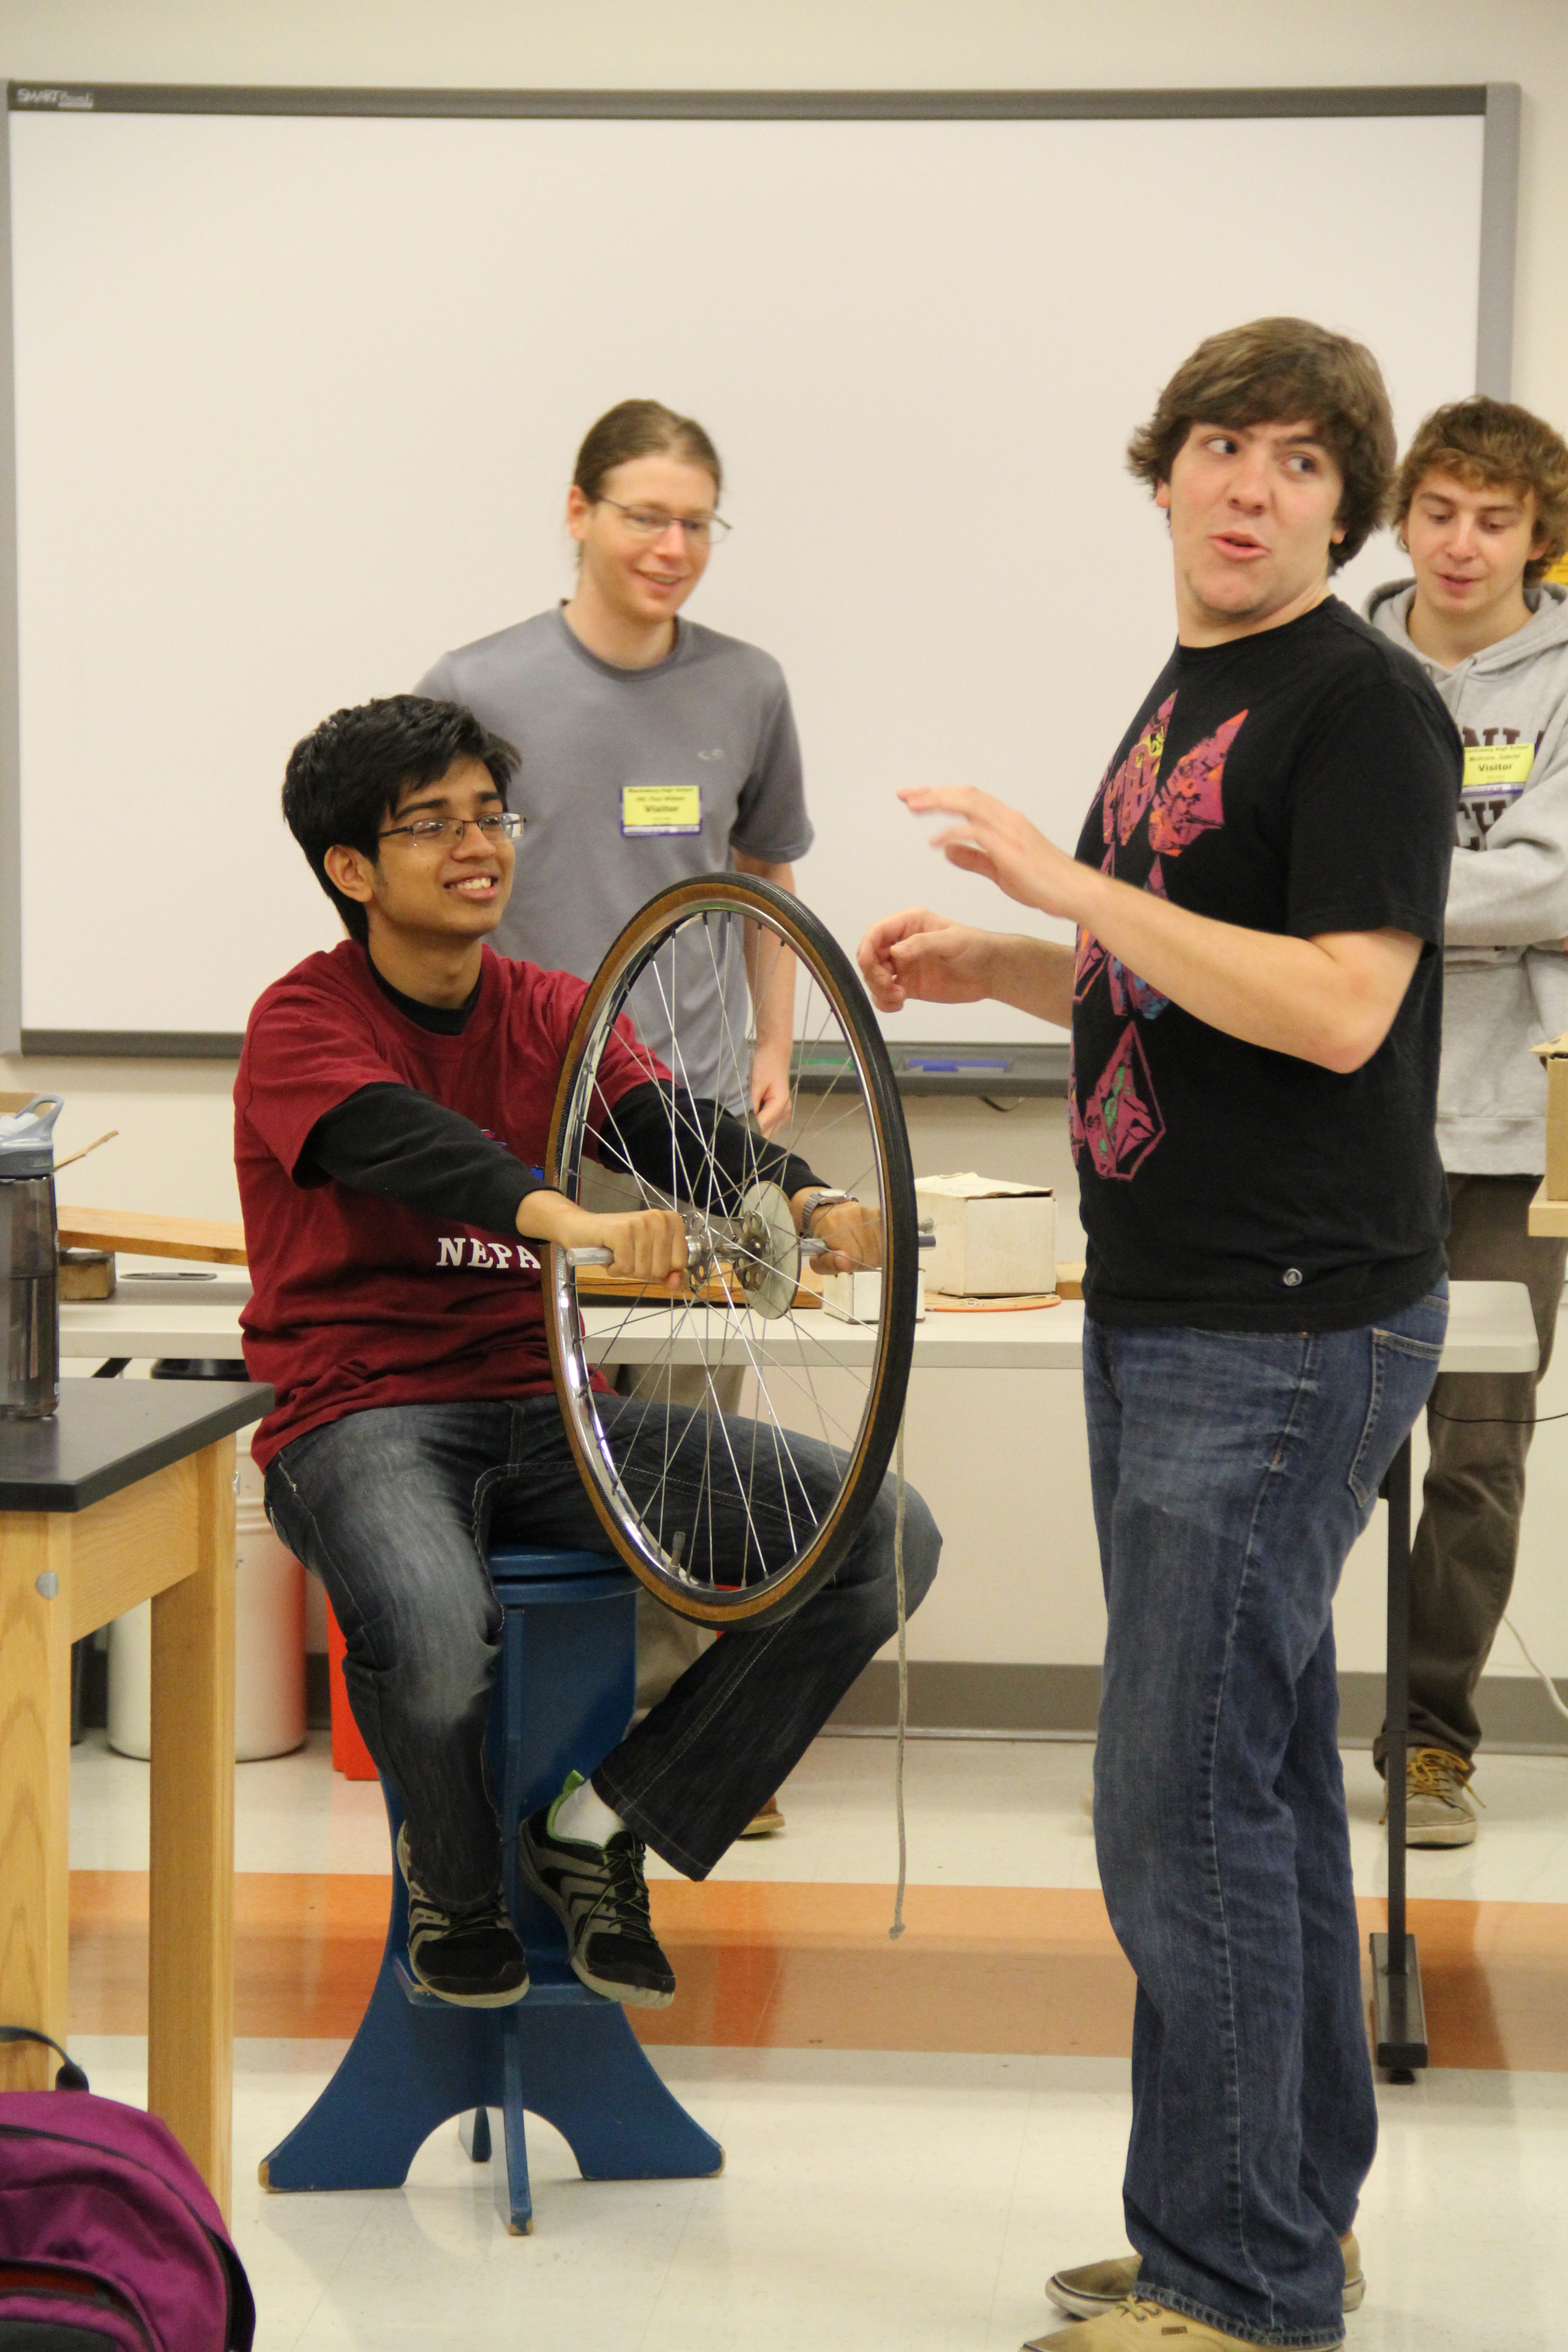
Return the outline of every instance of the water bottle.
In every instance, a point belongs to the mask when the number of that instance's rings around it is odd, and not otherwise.
[[[38,1419],[55,1413],[58,1400],[58,1231],[54,1187],[53,1128],[62,1105],[60,1097],[37,1096],[20,1111],[0,1117],[0,1420]]]

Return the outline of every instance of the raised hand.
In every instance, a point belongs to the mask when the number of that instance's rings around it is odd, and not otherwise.
[[[858,965],[874,1003],[881,1012],[899,1012],[910,999],[948,1003],[977,1002],[990,994],[990,963],[995,935],[955,923],[930,910],[917,907],[881,919],[867,931],[858,949]]]
[[[1053,844],[1018,811],[993,796],[968,786],[947,789],[910,787],[901,790],[898,795],[914,814],[947,814],[959,821],[933,834],[932,845],[941,849],[951,864],[984,877],[1015,900],[1052,915],[1079,919],[1085,869]]]

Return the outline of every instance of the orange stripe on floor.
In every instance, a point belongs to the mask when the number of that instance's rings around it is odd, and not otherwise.
[[[882,1885],[658,1881],[651,1888],[655,1921],[680,1982],[668,2012],[632,2011],[634,2027],[648,2043],[1101,2055],[1125,2055],[1130,2046],[1133,1984],[1096,1890],[924,1887],[909,1890],[904,1938],[889,1943],[892,1890]],[[1412,1902],[1409,1924],[1418,1939],[1434,2065],[1568,2072],[1568,1904]],[[342,2038],[353,2034],[368,1999],[384,1944],[388,1883],[368,1874],[242,1874],[236,1879],[237,2032],[245,2037]],[[71,2031],[79,2032],[145,2032],[147,1876],[129,1871],[72,1873]],[[1363,1933],[1384,1923],[1383,1905],[1362,1905]]]

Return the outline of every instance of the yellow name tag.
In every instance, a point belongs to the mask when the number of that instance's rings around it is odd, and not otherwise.
[[[623,835],[631,839],[667,835],[696,835],[701,831],[701,797],[699,784],[682,785],[623,786],[621,829]]]
[[[1533,765],[1534,746],[1528,742],[1465,747],[1463,787],[1467,792],[1505,786],[1521,787],[1528,780]]]

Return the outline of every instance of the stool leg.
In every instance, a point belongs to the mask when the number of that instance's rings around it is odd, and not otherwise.
[[[521,2150],[522,2088],[526,2084],[526,2105],[566,2138],[584,2178],[600,2179],[710,2177],[723,2170],[724,2149],[686,2110],[662,2082],[635,2036],[624,2010],[617,2003],[595,2000],[591,2004],[524,2004],[503,2013],[509,2148],[512,2140],[514,2095]]]
[[[384,2188],[401,2185],[423,2140],[455,2114],[481,2107],[495,2093],[486,2080],[493,2049],[492,2013],[416,2009],[408,2002],[390,1968],[384,1966],[365,2017],[334,2075],[310,2111],[260,2166],[261,2185],[275,2190]]]
[[[463,2116],[459,2122],[459,2141],[464,2151],[475,2164],[489,2162],[492,2154],[492,2144],[488,2108],[481,2106]]]
[[[507,2027],[521,2015],[521,2009],[509,2011],[502,2028],[503,2127],[504,2162],[496,2164],[493,2181],[496,2205],[511,2235],[532,2233],[532,2204],[527,2158],[522,2040]],[[530,2083],[528,2103],[543,2112]]]
[[[562,2132],[586,2179],[707,2177],[722,2170],[723,2150],[665,2086],[637,2041],[623,2007],[590,1993],[571,1972],[563,1929],[550,1908],[522,1885],[512,1893],[513,1908],[528,1950],[534,1990],[524,2003],[501,2014],[507,2144],[523,2168],[523,2105]],[[509,1867],[515,1867],[515,1832],[525,1814],[555,1793],[567,1769],[586,1769],[620,1739],[635,1695],[636,1591],[591,1601],[531,1595],[525,1584],[505,1591],[503,1745],[494,1759]]]
[[[307,2114],[259,2168],[261,2185],[278,2191],[395,2187],[404,2182],[414,2156],[429,2134],[456,2115],[479,2113],[489,2134],[488,2106],[499,2103],[500,2065],[498,2011],[467,2010],[430,1999],[410,2000],[399,1969],[406,1967],[407,1889],[394,1864],[388,1935],[380,1971],[364,2017],[335,2074]],[[385,1790],[394,1844],[402,1810]]]

